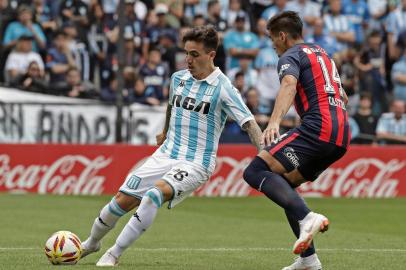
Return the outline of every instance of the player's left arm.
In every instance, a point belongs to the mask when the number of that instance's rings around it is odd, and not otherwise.
[[[246,122],[241,126],[242,130],[246,131],[248,134],[251,142],[257,149],[259,153],[262,150],[263,146],[261,143],[261,140],[262,132],[260,128],[255,120],[250,120]]]
[[[280,138],[279,129],[280,124],[284,116],[285,116],[293,102],[297,91],[296,89],[297,81],[296,77],[292,75],[285,75],[282,80],[279,92],[276,98],[275,106],[267,127],[264,131],[262,135],[262,139],[261,143],[269,146],[274,139]]]

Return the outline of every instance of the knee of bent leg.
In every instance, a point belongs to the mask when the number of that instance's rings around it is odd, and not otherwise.
[[[162,191],[156,187],[153,187],[146,192],[144,196],[145,196],[154,204],[159,208],[161,207],[164,202],[163,195]]]
[[[253,188],[258,189],[259,186],[262,179],[260,179],[263,171],[269,171],[269,169],[264,160],[257,156],[251,162],[244,171],[243,176],[244,180]]]

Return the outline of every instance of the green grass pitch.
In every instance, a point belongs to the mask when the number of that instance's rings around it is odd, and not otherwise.
[[[280,269],[292,262],[294,257],[290,250],[295,240],[281,209],[263,197],[249,198],[199,198],[191,197],[171,210],[161,209],[153,226],[121,257],[119,269],[140,269],[144,270],[185,269],[234,269]],[[331,225],[328,233],[317,235],[316,246],[324,269],[337,270],[406,269],[406,199],[307,199],[308,204],[314,211],[323,213],[330,218]],[[93,197],[81,196],[18,195],[0,194],[0,269],[56,269],[61,266],[53,266],[48,263],[43,251],[43,246],[48,237],[54,232],[60,230],[69,230],[77,234],[83,241],[87,236],[92,223],[102,206],[109,201],[110,197],[102,196]],[[62,269],[96,269],[95,263],[105,250],[114,243],[115,238],[130,216],[128,215],[121,219],[114,230],[104,240],[101,252],[89,256],[81,261],[75,266],[63,266]]]

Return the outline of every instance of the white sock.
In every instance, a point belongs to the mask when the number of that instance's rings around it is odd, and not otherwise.
[[[312,265],[318,258],[316,253],[313,254],[307,257],[303,257],[302,259],[305,265]]]
[[[118,237],[114,246],[110,249],[110,253],[117,258],[121,256],[122,253],[150,227],[154,220],[156,216],[158,210],[161,206],[163,202],[163,198],[162,193],[159,189],[155,188],[150,188],[145,194],[142,199],[139,207],[136,212],[127,223]]]
[[[90,236],[86,241],[87,246],[94,246],[112,229],[113,229],[120,217],[127,213],[127,212],[120,207],[116,201],[114,197],[110,202],[110,203],[104,206],[99,215],[95,220],[91,230]]]

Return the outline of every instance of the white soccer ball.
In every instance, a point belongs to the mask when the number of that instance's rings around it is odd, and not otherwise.
[[[45,254],[50,262],[55,265],[60,264],[65,265],[72,264],[76,264],[79,260],[81,256],[82,252],[82,247],[80,239],[73,233],[69,231],[58,231],[51,236],[46,242],[45,247]]]

